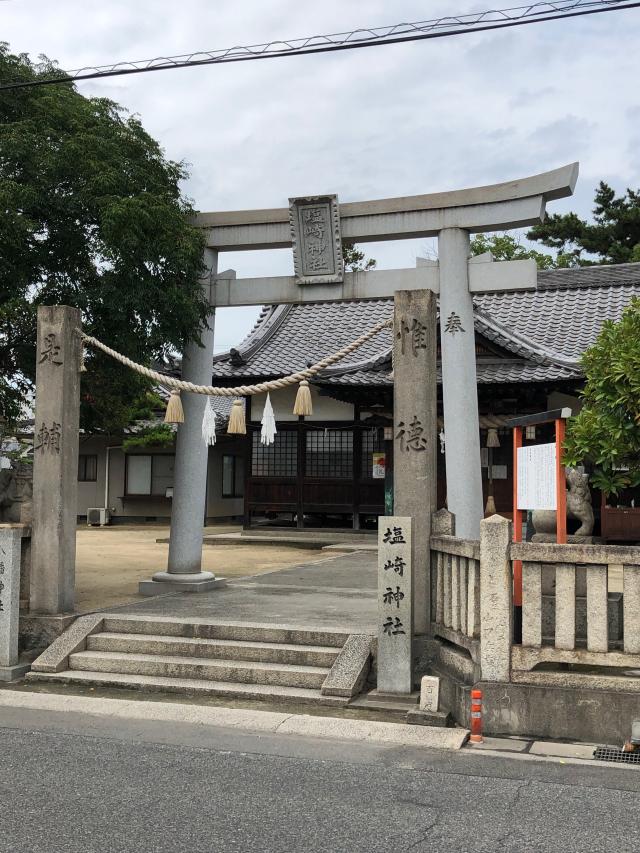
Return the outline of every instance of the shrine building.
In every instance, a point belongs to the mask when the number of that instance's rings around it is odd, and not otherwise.
[[[392,491],[393,397],[392,331],[388,328],[348,358],[312,379],[313,415],[304,418],[292,415],[295,387],[270,393],[278,430],[273,446],[260,444],[261,421],[265,394],[247,398],[247,430],[244,453],[244,524],[250,526],[267,519],[301,526],[368,527],[375,525],[377,516],[385,514],[385,481],[388,513]],[[484,501],[492,494],[497,512],[510,516],[512,505],[512,432],[504,426],[511,417],[567,406],[576,411],[583,378],[577,359],[594,342],[605,319],[617,320],[632,297],[640,295],[640,263],[539,271],[536,290],[475,294],[474,313]],[[392,299],[367,301],[265,306],[252,332],[237,348],[214,358],[212,384],[231,386],[259,382],[293,373],[322,359],[393,313]],[[438,507],[446,501],[442,405],[439,374],[439,400]],[[408,330],[404,344],[409,347],[416,344]],[[408,429],[405,440],[421,440]]]
[[[293,416],[295,386],[270,393],[278,429],[273,446],[260,443],[261,421],[265,395],[246,398],[247,436],[225,435],[231,399],[213,397],[218,413],[218,439],[209,452],[205,523],[225,519],[243,519],[246,526],[264,523],[316,527],[366,528],[375,526],[377,516],[391,508],[393,451],[393,379],[391,330],[385,330],[347,359],[310,380],[314,414],[305,418]],[[577,362],[582,352],[594,342],[605,319],[617,320],[633,296],[640,296],[640,263],[538,271],[537,289],[474,294],[474,309],[484,502],[492,494],[497,512],[510,516],[512,501],[512,455],[510,431],[504,425],[511,417],[566,406],[576,410],[583,379]],[[212,384],[231,386],[281,377],[301,369],[335,351],[393,313],[391,299],[365,301],[265,306],[253,330],[238,347],[213,359]],[[85,519],[90,508],[108,507],[111,522],[162,521],[170,518],[174,449],[122,451],[122,436],[109,437],[81,435],[78,501],[78,518]],[[441,397],[439,388],[438,506],[446,501]],[[405,346],[413,346],[412,332],[407,332]],[[594,508],[598,516],[600,495],[594,495]]]

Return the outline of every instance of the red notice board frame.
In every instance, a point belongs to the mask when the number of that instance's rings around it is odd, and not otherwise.
[[[523,432],[526,427],[555,422],[556,471],[556,543],[565,545],[567,541],[566,516],[566,480],[562,457],[562,447],[565,438],[566,420],[572,413],[570,408],[564,408],[513,419],[506,424],[513,429],[513,542],[522,542],[522,530],[523,510],[518,508],[518,449],[523,446]],[[515,607],[522,607],[522,562],[516,559],[513,563],[513,603]]]

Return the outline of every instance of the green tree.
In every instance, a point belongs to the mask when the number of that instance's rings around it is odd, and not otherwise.
[[[69,83],[0,91],[0,416],[14,420],[26,400],[35,376],[35,317],[38,304],[69,304],[82,309],[84,329],[137,361],[147,363],[173,349],[182,349],[185,341],[197,338],[208,309],[197,280],[201,273],[203,240],[199,231],[188,222],[193,209],[181,192],[180,183],[187,175],[184,164],[167,160],[161,148],[145,131],[138,119],[107,98],[85,98]],[[138,403],[148,392],[150,383],[104,356],[90,352],[82,384],[82,421],[85,429],[114,431],[129,423]],[[7,44],[0,44],[0,82],[37,80],[39,76],[61,73],[48,59],[35,64],[25,55],[11,55]]]
[[[343,241],[342,246],[342,253],[345,270],[350,272],[371,270],[375,268],[377,264],[377,260],[370,258],[367,259],[365,253],[357,248],[353,243]]]
[[[617,197],[614,190],[606,183],[601,181],[595,193],[593,214],[594,222],[589,224],[574,213],[548,215],[542,223],[533,227],[527,234],[528,239],[537,241],[555,250],[568,261],[564,265],[616,264],[640,261],[640,190],[627,189],[623,195]]]
[[[585,404],[579,414],[568,422],[565,450],[565,461],[569,467],[584,463],[593,469],[592,483],[607,493],[615,494],[623,487],[640,485],[640,299],[634,299],[624,311],[619,322],[605,321],[596,342],[582,355],[581,363],[587,380],[582,395]]]
[[[552,255],[544,254],[522,245],[519,238],[509,233],[499,234],[477,234],[471,242],[471,254],[475,256],[489,251],[497,261],[504,261],[530,259],[535,259],[538,269],[550,269],[558,266]]]

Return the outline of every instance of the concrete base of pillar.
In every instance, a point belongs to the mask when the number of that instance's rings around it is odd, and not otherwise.
[[[154,596],[177,592],[201,593],[226,586],[226,579],[216,576],[210,572],[202,572],[190,574],[183,574],[164,572],[157,572],[151,579],[140,581],[139,586],[139,594],[146,596]]]
[[[20,662],[10,666],[0,666],[0,682],[6,683],[16,681],[24,677],[27,672],[31,669],[31,663],[24,662]]]
[[[414,725],[434,726],[439,727],[449,727],[454,725],[454,721],[452,716],[449,712],[437,711],[429,711],[417,709],[408,712],[407,717],[407,723]]]
[[[21,612],[19,619],[19,646],[21,650],[25,650],[41,652],[63,633],[77,618],[77,614],[39,614],[29,612],[25,613]]]

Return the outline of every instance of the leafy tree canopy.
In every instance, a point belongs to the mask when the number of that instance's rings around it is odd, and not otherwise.
[[[640,300],[635,299],[626,308],[619,322],[605,321],[596,343],[583,354],[581,361],[586,377],[586,383],[583,391],[584,405],[580,413],[568,421],[565,462],[569,466],[586,464],[594,469],[592,483],[607,493],[616,494],[621,488],[640,485]]]
[[[84,330],[144,364],[174,348],[182,350],[185,340],[197,339],[208,309],[198,283],[202,262],[202,236],[187,220],[193,209],[181,193],[180,182],[188,175],[183,163],[171,162],[134,116],[108,99],[83,97],[70,83],[0,92],[0,393],[0,415],[10,420],[18,415],[35,378],[36,309],[39,304],[69,304],[82,309]],[[82,384],[82,424],[88,430],[116,431],[131,421],[135,408],[148,391],[148,382],[104,356],[90,353]],[[60,72],[48,59],[34,65],[26,55],[11,55],[7,44],[0,44],[0,81],[29,81]]]
[[[365,253],[357,248],[353,243],[343,241],[342,246],[342,253],[345,270],[350,272],[371,270],[375,268],[377,264],[377,260],[370,258],[367,259]]]
[[[548,215],[542,223],[533,227],[527,234],[528,239],[538,241],[556,250],[565,261],[564,265],[614,264],[640,261],[640,190],[627,189],[623,195],[617,197],[614,190],[602,180],[595,192],[595,205],[593,211],[594,223],[588,223],[574,213]]]
[[[471,242],[471,254],[475,256],[489,251],[497,261],[504,261],[534,259],[539,269],[548,269],[555,268],[558,264],[552,255],[542,253],[522,245],[519,237],[509,233],[500,233],[496,234],[477,234]]]

